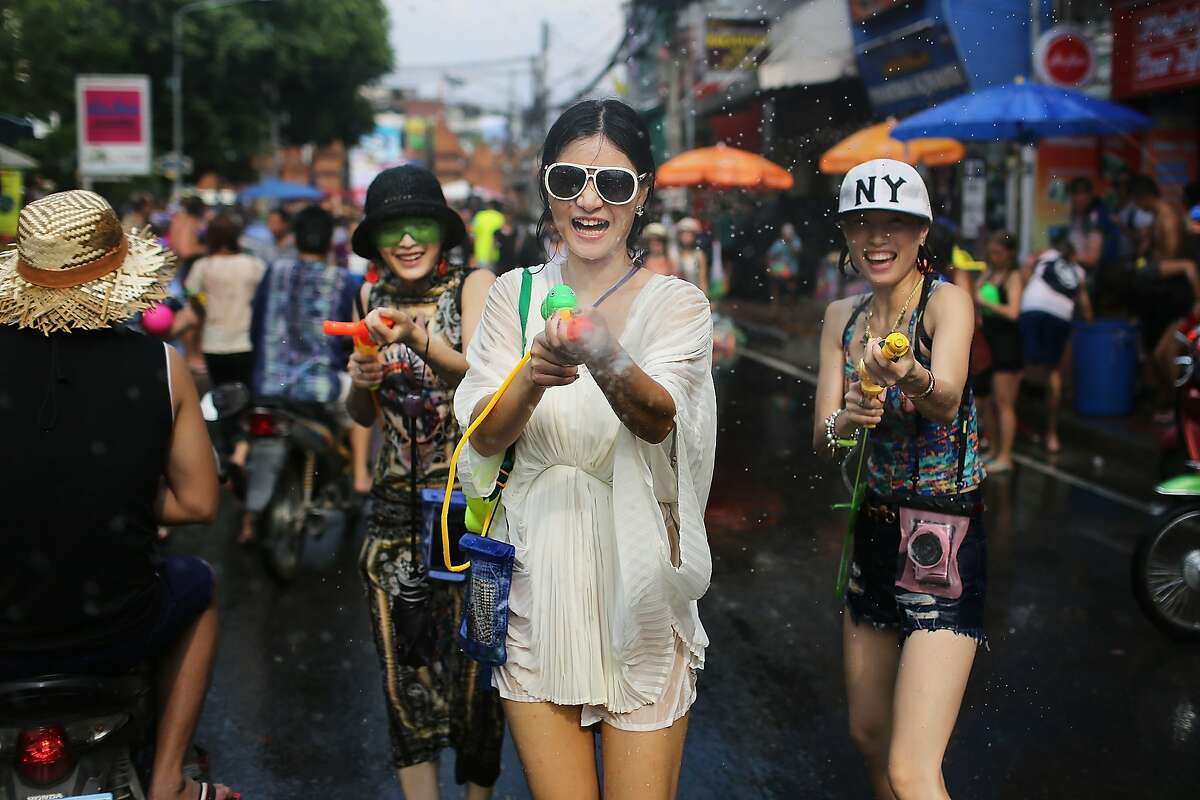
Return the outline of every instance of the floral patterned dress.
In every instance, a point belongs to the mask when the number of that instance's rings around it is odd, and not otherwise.
[[[424,355],[400,343],[383,348],[384,378],[377,395],[382,421],[382,447],[376,463],[366,539],[360,559],[384,681],[392,742],[393,764],[397,769],[436,759],[447,746],[457,750],[456,779],[490,787],[498,777],[504,724],[499,698],[484,669],[461,653],[454,638],[461,612],[462,584],[430,579],[425,561],[420,489],[444,487],[451,455],[459,434],[452,408],[453,391],[425,364]],[[441,336],[457,350],[462,350],[461,289],[465,274],[458,268],[435,272],[424,292],[415,296],[389,274],[370,288],[368,309],[387,307],[403,310],[424,321],[431,338]]]

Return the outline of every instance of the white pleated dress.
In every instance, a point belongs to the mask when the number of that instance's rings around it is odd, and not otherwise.
[[[575,384],[546,390],[516,446],[515,464],[491,535],[515,545],[516,555],[510,599],[507,664],[493,671],[493,682],[506,699],[582,706],[581,725],[602,721],[625,730],[650,730],[667,727],[686,713],[695,699],[696,671],[702,668],[708,639],[698,617],[697,601],[708,588],[712,567],[703,516],[712,477],[716,429],[715,392],[711,373],[712,329],[708,300],[692,284],[674,278],[655,275],[633,301],[620,342],[633,360],[669,392],[676,406],[676,431],[658,446],[639,439],[623,426],[585,366]],[[513,270],[496,281],[467,354],[469,369],[455,396],[455,412],[465,429],[479,400],[490,396],[522,355],[519,322],[520,270]],[[484,459],[468,445],[459,464],[460,481],[470,495],[485,496],[492,492],[503,454]],[[526,338],[529,343],[545,326],[537,310],[551,287],[561,282],[561,265],[550,263],[534,276]]]

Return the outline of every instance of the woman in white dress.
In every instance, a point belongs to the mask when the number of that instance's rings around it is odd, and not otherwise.
[[[709,583],[711,562],[703,518],[714,458],[716,404],[711,372],[711,320],[707,298],[689,283],[641,269],[632,258],[653,184],[654,162],[645,125],[631,108],[615,100],[582,102],[565,111],[549,132],[542,153],[543,226],[552,225],[566,243],[567,259],[534,268],[526,334],[532,359],[465,448],[459,476],[469,493],[485,497],[492,489],[506,448],[515,443],[516,458],[493,531],[516,548],[505,664],[493,673],[534,798],[600,798],[592,726],[600,722],[605,798],[674,798],[688,719],[708,641],[696,608]],[[455,411],[464,427],[472,421],[522,354],[519,305],[522,270],[513,270],[494,285],[467,357],[469,369],[455,396]],[[544,323],[537,311],[550,288],[562,282],[574,288],[587,330],[580,334],[559,314]]]

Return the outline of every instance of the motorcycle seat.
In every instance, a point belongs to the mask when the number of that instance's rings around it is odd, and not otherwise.
[[[51,707],[77,708],[81,706],[104,706],[127,703],[149,695],[153,687],[148,665],[141,665],[130,672],[116,676],[103,676],[76,674],[47,674],[0,681],[0,711],[7,713],[27,713],[31,711]]]

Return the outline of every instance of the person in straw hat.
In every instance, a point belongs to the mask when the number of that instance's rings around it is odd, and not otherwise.
[[[183,757],[197,723],[216,649],[217,627],[214,575],[206,562],[186,555],[158,556],[155,551],[156,525],[211,522],[217,511],[218,489],[214,458],[194,385],[181,355],[161,341],[130,330],[121,324],[165,297],[164,287],[175,270],[175,257],[145,233],[125,233],[112,207],[95,193],[76,190],[54,194],[26,206],[19,214],[16,246],[0,254],[0,427],[7,440],[0,452],[0,503],[7,513],[0,534],[0,680],[56,672],[120,675],[145,662],[157,663],[161,704],[149,800],[237,797],[224,786],[196,783],[182,775]]]
[[[676,265],[667,252],[667,233],[665,227],[660,223],[654,222],[646,225],[641,237],[646,249],[642,262],[644,267],[650,271],[669,276],[676,276]]]

